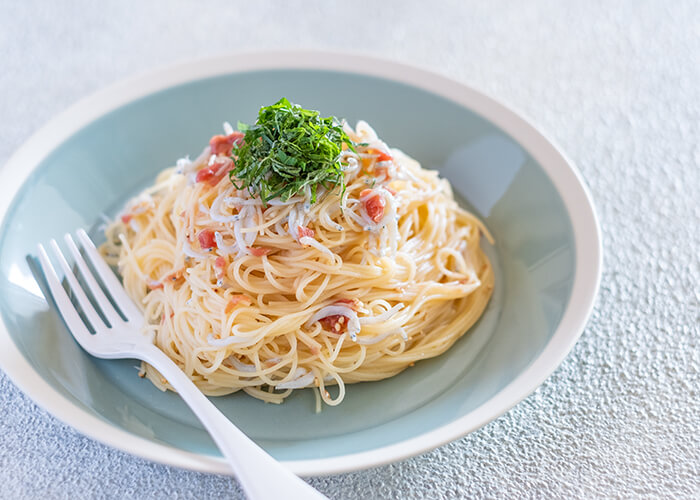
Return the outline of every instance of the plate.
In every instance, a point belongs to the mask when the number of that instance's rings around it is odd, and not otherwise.
[[[493,298],[480,321],[445,355],[421,362],[390,380],[348,386],[344,403],[315,415],[313,394],[301,390],[282,405],[266,404],[242,394],[213,398],[215,404],[261,446],[300,475],[330,474],[365,468],[409,457],[455,440],[493,420],[531,393],[560,364],[580,335],[592,307],[601,274],[600,232],[591,199],[574,165],[535,127],[496,100],[454,81],[420,69],[358,55],[295,51],[242,54],[177,65],[120,83],[83,100],[47,124],[23,145],[0,171],[0,317],[0,367],[27,394],[42,407],[83,434],[114,447],[154,461],[202,471],[228,473],[227,466],[201,425],[175,394],[161,392],[137,375],[135,360],[108,361],[91,358],[79,348],[36,284],[27,255],[35,253],[36,244],[80,227],[95,228],[101,214],[112,213],[179,157],[197,154],[224,121],[253,122],[258,108],[285,96],[295,102],[354,122],[365,118],[388,144],[399,148],[449,179],[456,193],[483,220],[495,237],[496,246],[486,248],[495,264],[496,284]]]

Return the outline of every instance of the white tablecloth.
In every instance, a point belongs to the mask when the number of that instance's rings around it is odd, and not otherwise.
[[[235,1],[177,2],[140,1],[28,1],[0,3],[0,164],[45,121],[85,95],[125,77],[176,61],[249,49],[312,48],[351,50],[418,64],[484,90],[523,112],[559,143],[579,167],[593,194],[603,228],[605,260],[601,291],[592,318],[578,343],[563,364],[535,393],[504,416],[463,439],[413,459],[365,471],[310,480],[331,498],[351,498],[688,497],[700,497],[699,254],[700,244],[700,3],[689,1],[560,2],[556,1],[425,2]],[[241,496],[234,479],[185,471],[150,463],[86,439],[41,410],[0,373],[0,498],[220,498]]]

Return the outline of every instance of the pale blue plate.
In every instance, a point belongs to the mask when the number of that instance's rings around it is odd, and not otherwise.
[[[494,261],[497,279],[494,295],[482,319],[445,355],[422,362],[390,380],[349,386],[343,403],[314,414],[314,398],[310,391],[300,391],[279,407],[239,394],[215,399],[216,405],[276,458],[287,461],[300,473],[316,474],[369,466],[414,454],[465,434],[499,415],[536,387],[559,363],[581,331],[598,285],[600,269],[599,235],[592,207],[573,167],[527,123],[488,98],[448,80],[413,69],[358,57],[369,69],[362,72],[340,72],[334,55],[287,54],[225,58],[182,66],[123,84],[94,97],[61,117],[62,131],[50,126],[30,142],[36,164],[24,165],[26,180],[8,177],[16,157],[0,172],[0,182],[21,184],[6,212],[0,235],[0,311],[5,330],[0,345],[15,345],[23,359],[19,367],[3,358],[1,367],[38,402],[86,434],[136,454],[175,465],[221,472],[226,470],[212,441],[177,395],[160,391],[137,375],[137,361],[105,361],[92,358],[79,348],[55,311],[48,307],[26,261],[38,244],[81,227],[95,229],[101,213],[113,214],[127,199],[153,180],[156,173],[184,155],[196,156],[213,133],[220,133],[222,121],[254,121],[257,109],[284,96],[297,103],[355,122],[365,118],[385,141],[450,179],[453,187],[492,232],[497,245],[486,248]],[[575,281],[581,296],[571,304]],[[572,314],[569,324],[562,330],[563,315]],[[170,445],[177,450],[155,446],[151,443]]]

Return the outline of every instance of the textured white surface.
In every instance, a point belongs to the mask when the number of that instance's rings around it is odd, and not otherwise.
[[[497,421],[459,441],[407,461],[356,473],[310,480],[331,498],[392,498],[639,497],[700,498],[700,202],[700,4],[692,1],[603,3],[525,2],[446,2],[429,7],[427,2],[234,2],[165,2],[132,0],[123,2],[0,2],[0,166],[37,127],[81,97],[122,78],[172,62],[231,51],[270,48],[334,48],[374,54],[424,66],[484,90],[522,111],[558,142],[579,167],[591,189],[604,230],[605,266],[600,296],[585,333],[564,363],[534,394]],[[178,470],[146,462],[83,438],[35,406],[0,373],[0,498],[240,498],[240,491],[232,479]]]

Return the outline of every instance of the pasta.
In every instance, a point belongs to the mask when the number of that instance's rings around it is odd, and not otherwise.
[[[296,389],[312,386],[325,404],[336,405],[343,401],[346,384],[390,378],[417,361],[442,354],[478,320],[490,297],[494,282],[491,264],[480,247],[481,234],[491,237],[479,220],[456,204],[449,183],[398,150],[389,148],[366,122],[359,121],[355,130],[344,124],[343,131],[352,142],[343,145],[337,159],[344,185],[307,185],[294,195],[263,200],[250,186],[243,189],[228,177],[236,161],[236,149],[245,137],[225,123],[226,136],[215,136],[199,157],[192,161],[184,159],[159,174],[154,185],[129,202],[120,216],[106,230],[107,242],[100,248],[107,262],[118,267],[126,291],[145,312],[144,330],[153,336],[153,342],[178,364],[206,395],[223,395],[241,391],[270,403],[280,403]],[[171,388],[156,370],[144,363],[142,373],[162,390]]]

